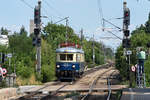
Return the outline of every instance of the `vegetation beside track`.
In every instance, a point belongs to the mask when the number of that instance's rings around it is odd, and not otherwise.
[[[131,46],[130,50],[132,51],[131,60],[131,65],[129,66],[136,65],[137,63],[137,58],[136,54],[137,56],[136,48],[139,47],[143,47],[144,49],[147,53],[147,58],[145,62],[145,68],[146,78],[146,82],[147,86],[150,86],[150,74],[149,76],[150,70],[150,61],[149,52],[149,48],[147,48],[147,43],[150,43],[150,13],[148,19],[145,24],[146,25],[142,25],[134,30],[131,34]],[[122,81],[125,83],[125,81],[128,82],[129,78],[129,70],[128,61],[126,60],[126,56],[124,56],[123,48],[122,45],[119,47],[118,47],[115,58],[116,60],[116,67],[120,72]],[[135,73],[132,72],[131,75],[132,87],[135,87]]]
[[[42,36],[42,51],[41,55],[42,55],[41,61],[42,65],[42,69],[41,76],[37,75],[35,71],[36,60],[35,57],[36,50],[35,49],[32,45],[32,40],[33,34],[32,34],[28,36],[29,33],[28,33],[23,26],[20,30],[20,32],[16,32],[12,34],[14,35],[9,35],[9,45],[8,47],[2,46],[0,46],[0,52],[5,54],[12,53],[13,55],[11,59],[11,63],[9,68],[9,63],[8,58],[5,59],[5,63],[1,65],[4,67],[8,70],[8,73],[12,73],[15,71],[17,75],[17,79],[18,85],[34,84],[38,84],[42,82],[42,83],[50,81],[55,80],[55,50],[58,46],[59,43],[65,42],[66,38],[65,37],[66,31],[66,27],[63,25],[59,25],[48,23],[46,27],[44,28]],[[97,43],[99,42],[94,41],[95,45],[94,50],[95,48],[95,64],[98,65],[104,64],[104,51],[102,47],[104,46],[104,47],[106,54],[106,58],[109,59],[113,59],[113,54],[111,49],[110,48],[106,48],[102,43]],[[93,64],[92,59],[92,40],[86,40],[86,38],[83,38],[83,48],[85,52],[85,59],[87,63],[88,61],[87,65],[89,65]],[[71,42],[81,44],[80,39],[75,33],[74,30],[70,27],[68,27],[68,41]],[[8,30],[4,28],[1,28],[1,31],[2,35],[8,35]],[[32,82],[28,80],[32,79]]]

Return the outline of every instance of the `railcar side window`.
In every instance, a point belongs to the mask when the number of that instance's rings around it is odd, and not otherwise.
[[[77,53],[77,62],[79,62],[81,58],[79,53],[78,55]]]
[[[73,54],[67,54],[67,60],[71,61],[72,59],[73,61]]]
[[[66,54],[60,54],[60,60],[66,60]]]

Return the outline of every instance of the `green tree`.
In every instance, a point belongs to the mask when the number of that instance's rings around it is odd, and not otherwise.
[[[147,50],[147,43],[149,43],[150,41],[150,33],[149,35],[150,31],[150,16],[149,14],[149,18],[145,25],[146,26],[142,25],[138,28],[137,28],[131,33],[132,35],[130,41],[131,39],[131,46],[130,50],[132,50],[131,60],[131,64],[130,66],[134,65],[138,63],[137,54],[138,52],[136,50],[137,47],[143,47],[146,52],[147,52],[148,48]],[[129,62],[126,62],[126,58],[123,54],[123,50],[124,51],[121,45],[117,50],[115,57],[116,59],[116,68],[119,69],[121,75],[123,80],[128,80],[128,77],[127,76],[129,75],[128,68],[129,65],[127,63]],[[148,83],[150,79],[149,72],[150,68],[148,64],[149,64],[149,60],[147,60],[145,61],[145,65],[146,79],[147,83]],[[131,78],[133,79],[134,76],[133,73]]]
[[[1,31],[1,35],[8,35],[8,30],[3,28],[3,26],[0,31]]]
[[[27,31],[26,31],[24,26],[22,26],[19,33],[20,35],[27,36]]]
[[[13,35],[9,36],[9,44],[8,48],[4,46],[0,46],[0,52],[8,53],[12,53],[13,55],[13,57],[11,59],[11,65],[10,72],[14,72],[15,65],[16,67],[16,72],[18,77],[23,79],[29,79],[34,75],[36,76],[37,74],[35,70],[36,62],[37,62],[36,59],[35,55],[36,53],[36,47],[33,47],[32,45],[32,41],[33,33],[30,37],[26,34],[28,34],[24,27],[22,27],[19,33],[15,32]],[[45,34],[42,34],[41,54],[41,75],[36,77],[38,81],[38,79],[42,82],[47,82],[55,79],[55,71],[56,55],[55,51],[59,44],[62,43],[66,42],[66,27],[63,25],[59,25],[48,23],[46,27],[44,29]],[[83,49],[85,52],[85,59],[88,64],[94,63],[92,61],[92,43],[94,43],[90,40],[88,41],[85,39],[83,39]],[[101,47],[102,47],[102,44],[95,41],[94,40],[95,48],[95,54],[96,60],[95,58],[96,64],[103,64],[104,62],[104,53]],[[70,27],[68,27],[67,33],[68,37],[67,42],[75,43],[77,44],[81,44],[80,39],[74,32],[74,30]],[[109,58],[111,52],[109,51],[111,50],[106,49],[108,58]],[[9,62],[7,60],[4,65],[5,65],[7,69],[8,67]]]
[[[150,14],[149,12],[148,20],[145,24],[145,29],[146,33],[149,33],[150,35]]]

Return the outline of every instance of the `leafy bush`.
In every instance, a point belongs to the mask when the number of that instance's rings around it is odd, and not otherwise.
[[[0,87],[4,88],[7,87],[6,81],[4,80],[3,79],[0,83]]]
[[[43,66],[42,67],[42,82],[46,82],[56,79],[54,78],[55,74],[53,73],[56,73],[54,72],[56,71],[51,68],[49,67],[51,66],[45,65]]]
[[[19,82],[20,80],[20,84],[27,84],[26,82],[33,76],[35,76],[37,81],[47,82],[55,79],[55,71],[56,55],[55,51],[57,47],[58,49],[58,44],[62,43],[66,41],[66,27],[63,25],[59,25],[48,23],[46,27],[44,29],[45,34],[41,34],[42,39],[41,48],[41,69],[42,67],[41,75],[40,75],[35,72],[36,60],[35,53],[36,55],[36,48],[32,46],[32,40],[33,34],[32,34],[29,36],[26,35],[28,34],[24,27],[22,27],[18,33],[16,31],[13,35],[9,36],[9,47],[0,46],[0,52],[2,52],[6,54],[8,53],[12,53],[13,55],[11,59],[11,63],[10,66],[12,67],[9,67],[9,61],[7,60],[3,65],[11,73],[15,71],[16,68],[16,72]],[[83,49],[85,52],[85,59],[89,64],[93,64],[92,59],[92,40],[87,41],[84,37],[83,39]],[[104,62],[104,53],[102,48],[102,44],[97,42],[94,42],[95,46],[95,63],[98,64],[103,64]],[[74,32],[74,30],[70,27],[68,27],[68,42],[72,42],[77,44],[81,44],[80,39]],[[105,55],[107,56],[110,56],[111,50],[109,49],[107,49],[105,50],[109,52]],[[1,32],[5,34],[7,33],[7,29],[1,29]]]
[[[131,65],[129,66],[134,65],[138,63],[137,59],[137,55],[136,55],[137,53],[136,48],[138,47],[142,47],[145,49],[143,50],[147,52],[148,55],[147,49],[148,51],[147,47],[147,43],[149,43],[150,41],[150,30],[149,32],[150,28],[150,15],[149,13],[149,18],[145,25],[142,25],[131,33],[132,35],[130,39],[131,41],[131,48],[128,48],[132,51],[131,60]],[[129,80],[128,75],[129,77],[128,62],[126,62],[126,58],[123,54],[124,51],[121,45],[117,50],[115,58],[116,58],[116,68],[119,70],[123,80],[127,80],[125,81]],[[150,58],[147,58],[149,59],[145,61],[145,66],[146,80],[148,87],[150,84],[150,74],[149,76],[150,70]],[[134,82],[131,83],[135,86],[135,75],[134,73],[131,73],[131,78],[133,82],[134,80]]]
[[[29,78],[34,71],[33,72],[33,68],[25,66],[23,62],[19,62],[17,66],[17,76],[21,76],[23,78]]]
[[[146,76],[145,75],[146,79],[146,84],[149,88],[150,84],[150,56],[146,62],[145,62],[144,66],[145,70],[144,68],[145,72]]]

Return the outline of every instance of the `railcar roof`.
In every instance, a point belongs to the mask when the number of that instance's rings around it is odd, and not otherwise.
[[[56,49],[56,53],[83,53],[85,52],[81,49],[77,49],[72,47],[63,47],[65,48],[60,48]]]

